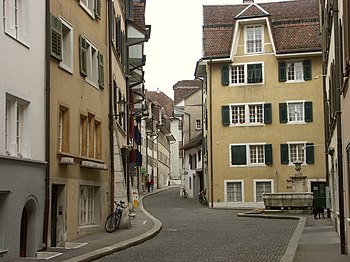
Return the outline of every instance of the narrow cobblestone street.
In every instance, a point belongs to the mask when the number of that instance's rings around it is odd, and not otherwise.
[[[199,204],[198,199],[179,198],[177,189],[171,189],[155,194],[144,199],[144,206],[147,211],[162,222],[163,227],[160,233],[154,238],[144,243],[104,258],[99,261],[178,261],[260,261],[279,261],[284,253],[297,224],[297,220],[286,220],[255,218],[247,218],[237,217],[238,211],[211,209]]]

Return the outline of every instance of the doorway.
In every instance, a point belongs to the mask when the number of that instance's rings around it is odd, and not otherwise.
[[[50,232],[51,247],[60,247],[64,245],[65,239],[64,240],[65,232],[65,222],[64,211],[63,211],[65,206],[64,195],[65,197],[64,191],[65,187],[64,185],[52,184],[51,197],[51,215],[50,217],[51,221]]]
[[[21,221],[20,240],[20,257],[26,257],[27,251],[27,243],[28,225],[28,213],[25,207],[24,207],[22,212]]]
[[[314,198],[313,202],[313,206],[316,207],[320,206],[325,208],[326,206],[326,189],[325,191],[326,186],[326,182],[311,182],[311,190],[313,193]]]

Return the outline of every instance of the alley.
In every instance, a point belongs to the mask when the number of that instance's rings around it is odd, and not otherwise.
[[[212,209],[200,205],[196,199],[179,198],[177,189],[170,189],[145,198],[143,202],[145,209],[151,214],[162,222],[163,226],[159,234],[154,238],[144,243],[98,260],[102,261],[141,261],[145,262],[150,261],[258,261],[279,261],[283,255],[297,224],[297,220],[277,220],[237,217],[237,211]]]

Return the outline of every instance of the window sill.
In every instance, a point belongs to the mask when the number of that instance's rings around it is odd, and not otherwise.
[[[13,39],[17,42],[21,44],[23,46],[29,49],[30,49],[29,45],[20,40],[9,33],[5,31],[5,34],[12,38]]]
[[[59,65],[59,67],[65,71],[66,71],[72,75],[73,75],[73,68],[67,65],[62,62],[60,62]]]
[[[93,87],[98,90],[100,90],[98,83],[96,83],[91,80],[87,77],[85,77],[85,81]]]
[[[284,82],[288,84],[297,83],[303,83],[307,81],[303,80],[290,80],[288,81],[288,80]]]
[[[285,123],[288,125],[295,125],[308,124],[304,121],[298,121],[300,122],[295,121],[295,122],[292,121],[290,122]]]
[[[246,123],[242,124],[231,124],[230,127],[248,127],[259,126],[263,126],[266,124],[264,123]]]
[[[259,82],[257,83],[245,83],[233,84],[229,84],[229,87],[240,87],[253,86],[260,85],[258,86],[262,85],[266,85],[265,84],[264,82]]]
[[[231,165],[229,166],[233,168],[236,167],[245,168],[260,167],[265,167],[268,165],[264,164],[249,164],[245,165]],[[293,165],[294,167],[294,164]]]

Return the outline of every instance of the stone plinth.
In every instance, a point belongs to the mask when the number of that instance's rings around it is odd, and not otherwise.
[[[280,193],[264,193],[263,197],[265,208],[268,210],[281,210],[292,213],[311,213],[313,204],[313,192],[282,192]]]

